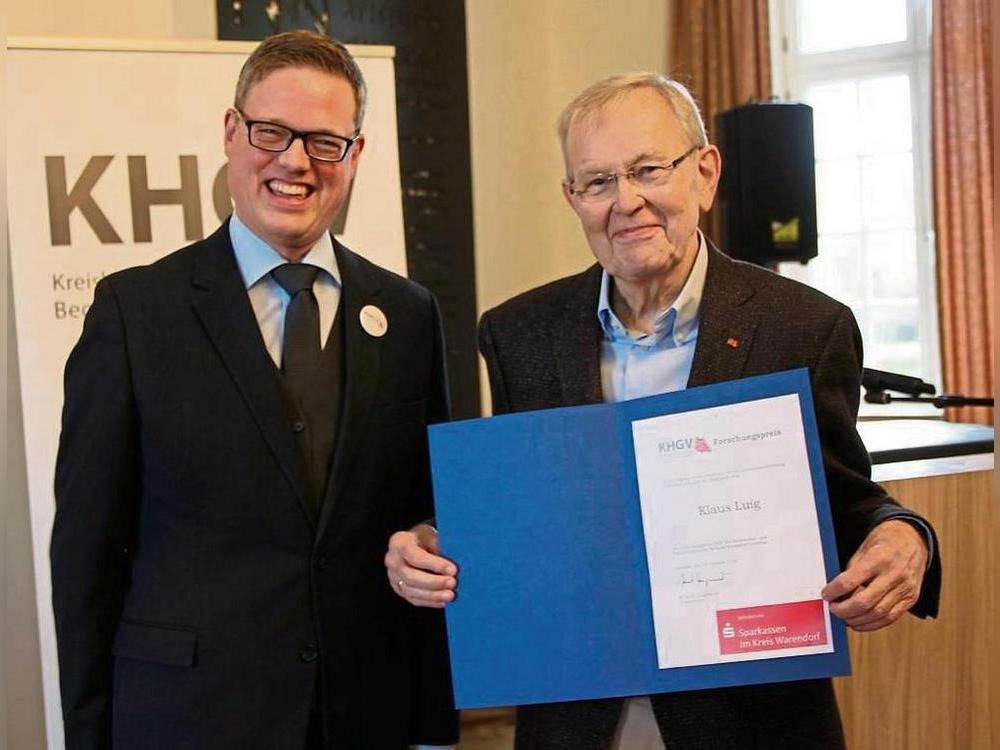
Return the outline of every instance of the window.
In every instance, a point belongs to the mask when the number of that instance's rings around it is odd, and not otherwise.
[[[813,108],[814,124],[819,255],[806,265],[783,263],[778,272],[820,289],[853,308],[865,341],[865,366],[915,376],[939,385],[940,377],[930,179],[929,0],[771,0],[776,92],[787,99],[805,102]],[[879,415],[934,412],[930,407],[900,404],[891,408],[862,405],[862,414]]]

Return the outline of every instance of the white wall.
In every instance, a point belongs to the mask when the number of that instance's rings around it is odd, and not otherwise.
[[[604,0],[466,0],[477,290],[480,312],[538,284],[585,268],[592,260],[576,221],[560,194],[562,164],[554,123],[562,107],[582,88],[599,78],[633,69],[666,69],[669,0],[633,0],[615,5]],[[4,273],[0,312],[7,362],[0,370],[6,377],[2,463],[4,507],[0,522],[0,569],[5,607],[0,614],[0,745],[15,750],[36,750],[45,746],[21,414],[11,307],[4,210],[0,218],[0,266]],[[5,30],[9,35],[103,38],[216,38],[215,3],[210,0],[45,0],[39,3],[8,4]],[[6,185],[0,199],[6,205]]]
[[[37,750],[46,746],[30,526],[17,361],[6,237],[6,212],[4,208],[0,233],[2,241],[3,295],[0,313],[6,362],[0,370],[5,374],[3,458],[2,472],[4,492],[0,525],[0,576],[4,606],[0,619],[0,749]],[[38,3],[14,3],[5,8],[6,34],[19,37],[36,36],[137,39],[216,38],[215,3],[210,0],[144,0],[44,0]],[[6,180],[2,187],[2,205],[6,207]]]
[[[588,84],[613,74],[640,69],[664,70],[667,62],[667,3],[663,0],[635,0],[615,5],[602,0],[510,0],[503,2],[466,1],[467,19],[471,132],[478,303],[481,311],[533,286],[582,269],[593,261],[572,212],[561,196],[562,163],[555,122],[564,105]]]
[[[477,294],[480,313],[520,292],[586,268],[593,260],[574,215],[562,197],[560,185],[564,172],[555,123],[563,107],[586,86],[604,77],[633,70],[666,70],[668,55],[669,0],[633,0],[615,5],[604,0],[466,0]],[[489,410],[485,371],[481,373],[484,409]]]
[[[216,39],[215,1],[211,0],[74,0],[41,0],[33,3],[7,3],[5,10],[8,24],[7,33],[13,36],[38,36],[133,39],[172,39],[181,38]]]
[[[7,213],[4,209],[0,214],[0,268],[3,272],[0,287],[0,346],[4,359],[0,372],[4,385],[3,398],[0,402],[4,427],[0,455],[0,475],[4,491],[0,500],[0,654],[0,747],[16,750],[32,750],[45,747],[45,731],[30,524],[17,361],[17,350],[14,332],[7,230]],[[5,178],[0,186],[0,205],[7,207],[7,183]],[[5,119],[2,152],[3,172],[6,176],[6,120]],[[4,15],[5,35],[13,29],[9,12]],[[0,110],[6,111],[7,89],[5,84],[0,102]],[[6,55],[4,51],[2,66],[6,83]]]
[[[31,623],[22,624],[13,614],[17,610],[11,601],[13,593],[8,583],[17,580],[33,580],[29,570],[27,578],[15,577],[12,565],[19,557],[11,553],[12,516],[19,508],[23,514],[27,507],[26,491],[15,497],[9,488],[15,484],[24,490],[24,477],[17,483],[12,483],[10,473],[15,464],[10,455],[18,442],[11,437],[16,436],[19,425],[12,425],[10,404],[13,392],[9,382],[13,359],[9,346],[12,338],[9,334],[7,322],[10,318],[9,259],[6,225],[6,211],[0,215],[0,275],[2,279],[0,286],[0,346],[4,359],[0,371],[0,378],[3,384],[3,396],[0,400],[0,418],[3,424],[2,444],[0,448],[0,476],[4,487],[0,500],[0,604],[0,748],[12,745],[8,725],[10,695],[15,694],[8,686],[10,675],[15,674],[9,653],[14,645],[14,636],[31,637]],[[0,127],[4,135],[0,151],[0,161],[6,175],[6,119]],[[6,86],[0,94],[0,110],[6,111]],[[0,187],[0,201],[6,206],[6,179]],[[6,75],[6,51],[0,54],[0,70]],[[27,549],[27,556],[20,555],[21,549],[15,545],[17,554],[26,560],[31,560],[31,550]],[[18,468],[23,471],[23,456],[18,454]],[[6,14],[0,20],[6,38]]]

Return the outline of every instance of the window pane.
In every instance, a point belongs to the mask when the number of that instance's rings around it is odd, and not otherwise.
[[[912,147],[912,123],[910,103],[910,81],[908,75],[903,74],[864,80],[858,84],[858,111],[860,115],[860,146],[862,153],[908,152]]]
[[[819,234],[860,232],[862,215],[859,160],[851,158],[816,162],[817,219]]]
[[[806,265],[790,262],[780,264],[779,272],[783,275],[814,287],[852,308],[857,308],[863,301],[858,297],[864,288],[864,268],[860,235],[819,236],[818,255]]]
[[[865,243],[865,251],[869,272],[869,293],[874,301],[916,301],[918,297],[918,281],[915,232],[910,231],[895,232],[877,232],[867,235]]]
[[[830,51],[904,41],[907,39],[907,17],[905,0],[797,0],[798,51],[805,54]]]
[[[865,338],[865,366],[910,375],[920,373],[921,365],[919,330],[919,312],[915,303],[897,306],[872,306],[868,312],[868,334]]]
[[[907,153],[865,157],[861,161],[862,202],[865,228],[871,230],[896,229],[908,229],[914,227],[914,202],[912,154]]]
[[[858,153],[859,145],[858,122],[858,88],[854,81],[839,81],[835,83],[811,87],[806,90],[804,101],[813,107],[815,154],[817,159],[826,159],[839,156],[853,156]]]
[[[921,183],[929,173],[929,61],[927,51],[931,0],[780,0],[790,11],[776,28],[777,40],[794,39],[792,48],[785,47],[789,96],[813,107],[819,255],[806,265],[782,263],[779,272],[815,287],[852,307],[864,337],[866,366],[921,376],[932,382],[940,380],[935,324],[932,254],[924,239],[932,225],[924,203],[930,187]],[[897,403],[885,408],[862,404],[862,411],[924,413],[927,407]]]

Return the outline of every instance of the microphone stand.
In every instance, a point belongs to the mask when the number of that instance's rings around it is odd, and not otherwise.
[[[889,404],[895,402],[904,402],[927,403],[939,408],[967,406],[979,406],[994,407],[994,397],[969,397],[956,394],[942,394],[928,397],[914,396],[902,396],[891,394],[883,390],[871,390],[865,389],[864,402],[875,404]]]

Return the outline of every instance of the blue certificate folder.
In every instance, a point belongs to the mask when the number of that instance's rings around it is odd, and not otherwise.
[[[442,552],[459,565],[458,597],[445,609],[456,702],[460,709],[645,694],[843,675],[850,671],[844,624],[832,617],[833,653],[664,669],[658,668],[650,591],[631,428],[633,420],[795,393],[799,396],[828,580],[839,570],[808,373],[801,369],[622,402],[529,412],[431,426],[430,439],[436,513]]]

